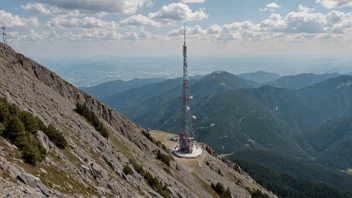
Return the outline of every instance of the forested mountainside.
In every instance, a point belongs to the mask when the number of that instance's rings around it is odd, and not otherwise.
[[[350,133],[352,94],[352,76],[344,75],[334,77],[301,89],[276,88],[271,86],[265,85],[258,88],[247,88],[228,90],[214,88],[212,94],[204,96],[197,96],[192,100],[191,111],[197,118],[193,123],[197,139],[208,144],[218,152],[223,154],[236,153],[232,159],[240,160],[245,167],[252,167],[260,166],[255,175],[265,178],[266,176],[259,171],[267,169],[277,173],[281,177],[289,176],[295,178],[300,185],[295,185],[295,189],[287,189],[283,188],[279,195],[299,190],[299,186],[308,182],[320,190],[325,184],[333,188],[328,193],[348,191],[349,187],[341,187],[344,181],[352,178],[346,173],[352,166],[351,162],[352,154]],[[122,111],[126,115],[145,128],[163,130],[177,133],[179,129],[179,108],[180,102],[179,98],[175,97],[166,102],[157,104],[152,108],[145,111],[144,107],[148,108],[150,104],[145,101]],[[275,157],[265,157],[267,163],[272,166],[263,167],[262,163],[256,162],[255,157],[251,158],[241,154],[249,149],[256,153],[265,150],[264,154],[273,154],[278,153],[286,157],[281,158],[286,165],[291,160],[305,165],[300,167],[303,173],[305,167],[312,167],[312,169],[320,170],[322,165],[328,168],[321,170],[332,177],[344,177],[339,182],[329,183],[328,178],[317,175],[313,177],[300,179],[296,177],[298,173],[288,173],[283,170],[275,169],[274,165],[278,162]],[[158,95],[161,96],[169,91]]]

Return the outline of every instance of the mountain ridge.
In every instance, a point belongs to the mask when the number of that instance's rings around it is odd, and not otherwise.
[[[321,82],[330,78],[332,78],[340,76],[341,74],[334,72],[336,73],[320,74],[322,75],[311,73],[305,73],[296,75],[286,76],[280,78],[274,81],[268,82],[264,84],[269,85],[279,88],[299,89],[310,86],[317,83]]]
[[[102,100],[103,99],[111,96],[128,90],[131,89],[143,86],[149,84],[160,82],[164,80],[166,80],[161,78],[145,79],[141,79],[135,78],[135,79],[128,81],[118,80],[105,83],[91,87],[81,87],[80,89],[91,95],[92,95],[98,99]]]
[[[273,73],[262,71],[256,71],[258,72],[244,73],[236,75],[244,79],[253,81],[259,83],[266,83],[272,81],[274,81],[280,78],[281,76],[275,73]]]

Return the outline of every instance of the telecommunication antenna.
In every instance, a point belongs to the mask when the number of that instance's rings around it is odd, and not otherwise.
[[[5,29],[5,27],[2,27],[3,31],[3,43],[7,45],[7,40],[6,36],[7,36]]]
[[[192,153],[193,147],[193,141],[194,135],[192,127],[190,111],[190,100],[193,98],[189,96],[188,71],[187,55],[186,34],[186,27],[184,23],[184,35],[183,56],[183,84],[182,95],[180,98],[182,99],[181,114],[181,133],[179,134],[180,152],[185,153]]]

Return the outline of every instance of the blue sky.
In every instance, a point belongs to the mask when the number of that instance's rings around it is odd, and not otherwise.
[[[19,0],[2,0],[0,11],[0,25],[7,28],[9,43],[14,49],[31,56],[74,56],[85,57],[109,55],[130,56],[167,56],[179,55],[183,29],[182,24],[187,23],[188,41],[191,55],[208,56],[219,56],[297,54],[332,55],[349,56],[351,52],[352,36],[352,0],[277,0],[273,1],[265,0],[181,0],[177,1],[165,0],[33,0],[29,1]]]

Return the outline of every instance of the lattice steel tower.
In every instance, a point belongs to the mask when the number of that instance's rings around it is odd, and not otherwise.
[[[7,44],[7,40],[6,35],[7,35],[5,31],[5,27],[2,27],[3,31],[3,43],[6,44]]]
[[[186,34],[186,28],[184,24],[184,35],[183,56],[183,86],[181,100],[182,98],[181,115],[181,132],[179,135],[179,139],[180,147],[179,145],[180,152],[185,153],[192,153],[193,147],[193,141],[194,135],[192,127],[190,111],[190,100],[192,99],[189,95],[188,73],[187,55]]]

